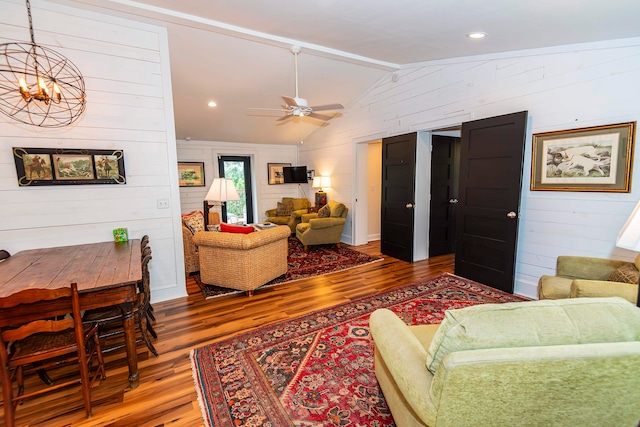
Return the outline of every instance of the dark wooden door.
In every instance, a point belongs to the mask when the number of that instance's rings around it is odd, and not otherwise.
[[[455,274],[477,281],[513,294],[516,247],[527,112],[516,113],[469,122],[462,124],[459,195],[457,209]]]
[[[381,252],[392,257],[409,262],[413,262],[414,216],[415,170],[417,133],[408,134],[382,139],[382,195],[381,228]]]
[[[429,225],[429,257],[455,252],[455,244],[456,206],[458,202],[458,182],[460,139],[456,137],[432,135],[430,204]]]

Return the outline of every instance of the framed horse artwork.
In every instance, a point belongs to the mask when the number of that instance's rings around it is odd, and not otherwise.
[[[124,154],[122,150],[69,149],[47,148],[34,148],[12,147],[19,186],[68,185],[91,184],[126,184],[126,178],[124,166]]]

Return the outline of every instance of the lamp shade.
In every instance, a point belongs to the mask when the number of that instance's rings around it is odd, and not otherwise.
[[[329,176],[314,176],[312,184],[312,188],[331,188],[331,181]]]
[[[640,252],[640,200],[638,203],[617,236],[616,242],[616,246],[622,248],[638,252]]]
[[[241,200],[239,195],[231,179],[219,178],[215,178],[204,200],[211,201],[220,201],[220,202]]]

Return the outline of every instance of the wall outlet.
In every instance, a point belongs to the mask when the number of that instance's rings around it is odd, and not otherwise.
[[[170,208],[170,203],[168,199],[157,199],[157,208],[160,209],[166,209]]]

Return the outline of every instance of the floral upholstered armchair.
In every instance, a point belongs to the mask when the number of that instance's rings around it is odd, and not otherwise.
[[[283,197],[282,202],[278,202],[277,208],[268,210],[266,212],[266,221],[279,225],[288,225],[292,233],[295,233],[297,224],[301,223],[301,216],[308,213],[310,202],[305,198],[293,198]]]

